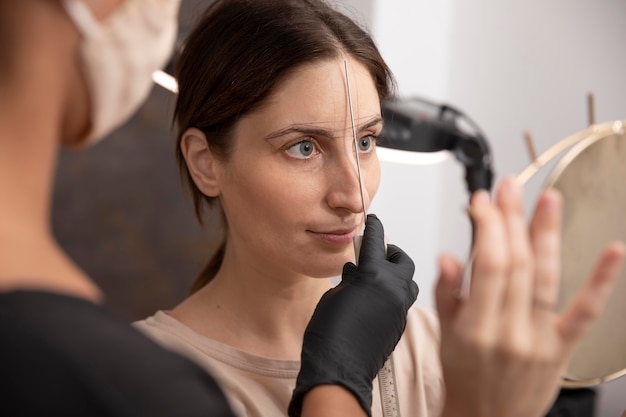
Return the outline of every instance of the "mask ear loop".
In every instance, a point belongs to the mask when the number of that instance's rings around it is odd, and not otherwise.
[[[68,15],[84,37],[90,37],[94,36],[99,32],[100,24],[94,17],[90,9],[80,0],[62,0],[62,3]]]

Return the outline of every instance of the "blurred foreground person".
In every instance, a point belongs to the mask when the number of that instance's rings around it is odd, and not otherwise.
[[[152,85],[151,73],[166,63],[174,44],[179,0],[106,0],[85,3],[79,0],[0,0],[0,333],[2,340],[0,363],[1,415],[35,416],[233,416],[229,404],[214,380],[194,363],[157,345],[105,308],[106,299],[94,282],[62,251],[51,232],[50,203],[59,146],[82,147],[97,142],[129,118],[146,97]],[[405,328],[406,312],[417,296],[412,261],[404,255],[389,261],[381,250],[370,251],[369,247],[383,248],[382,224],[375,221],[366,231],[363,265],[368,265],[367,271],[350,270],[351,275],[342,288],[326,296],[320,306],[319,320],[310,320],[311,334],[321,334],[310,343],[339,361],[346,360],[339,339],[346,327],[358,338],[361,331],[375,332],[382,341],[354,364],[369,384]],[[303,411],[307,416],[366,415],[355,397],[340,379],[329,379],[325,359],[313,355],[309,364],[314,373],[309,375]],[[348,281],[356,278],[367,286],[364,296],[378,294],[386,311],[385,320],[370,320],[368,329],[353,325],[352,303],[360,303]],[[346,309],[340,320],[326,321],[324,311],[340,306]]]

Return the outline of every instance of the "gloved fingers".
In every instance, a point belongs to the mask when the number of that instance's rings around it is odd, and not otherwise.
[[[414,271],[415,267],[413,260],[400,248],[398,246],[391,244],[387,244],[387,260],[392,263],[409,267]]]
[[[372,260],[385,259],[385,254],[384,229],[382,224],[375,214],[368,214],[367,216],[366,225],[360,251],[359,264]]]
[[[391,271],[384,279],[399,279],[405,284],[401,287],[406,290],[409,297],[404,300],[410,303],[406,307],[409,307],[414,303],[417,298],[419,291],[418,285],[413,279],[415,269],[415,265],[412,259],[401,249],[395,245],[389,244],[387,247],[388,262],[395,265]]]
[[[411,280],[410,285],[410,289],[411,295],[410,302],[409,306],[413,304],[416,300],[419,293],[419,288],[417,284],[414,280]]]

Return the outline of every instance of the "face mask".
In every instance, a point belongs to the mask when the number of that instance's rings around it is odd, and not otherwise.
[[[91,130],[79,144],[90,144],[98,141],[125,122],[137,109],[147,97],[152,87],[152,73],[165,65],[172,52],[177,30],[177,19],[180,0],[127,0],[121,4],[102,22],[98,22],[93,16],[90,9],[80,0],[63,0],[63,4],[68,14],[82,34],[83,38],[80,51],[84,74],[87,80],[91,102]]]

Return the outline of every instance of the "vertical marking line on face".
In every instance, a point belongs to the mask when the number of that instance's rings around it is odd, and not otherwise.
[[[357,168],[357,173],[359,182],[359,186],[362,204],[363,216],[363,224],[365,225],[366,210],[365,207],[363,189],[362,179],[360,167],[359,155],[357,137],[356,133],[351,93],[349,78],[348,73],[347,61],[344,59],[344,65],[346,81],[346,85],[351,123],[355,153],[356,162]]]

